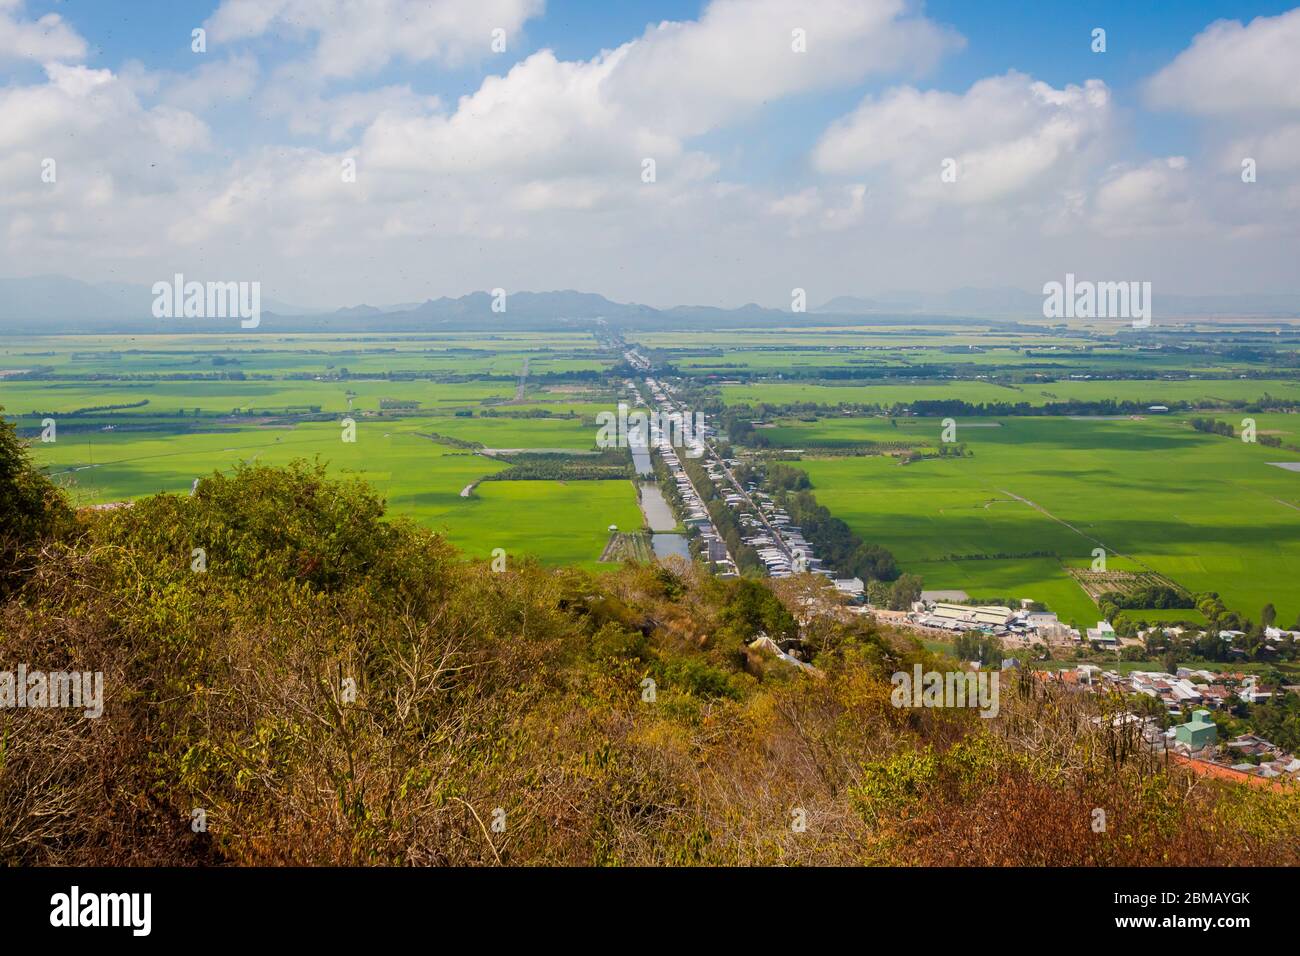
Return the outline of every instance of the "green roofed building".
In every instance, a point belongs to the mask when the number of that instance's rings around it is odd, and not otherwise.
[[[1188,745],[1191,749],[1196,750],[1215,742],[1217,738],[1217,726],[1209,719],[1210,715],[1208,710],[1199,709],[1193,712],[1192,718],[1187,723],[1175,726],[1175,736],[1176,740]]]

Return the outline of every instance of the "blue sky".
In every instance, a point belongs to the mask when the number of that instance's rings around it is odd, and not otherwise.
[[[930,0],[922,7],[930,17],[956,28],[969,43],[926,78],[933,87],[963,89],[979,78],[1015,69],[1058,86],[1096,76],[1105,80],[1121,103],[1132,100],[1141,82],[1178,54],[1207,25],[1217,19],[1250,19],[1287,12],[1295,3],[1235,0],[1094,0],[1084,3],[1038,0]],[[58,12],[93,42],[92,64],[114,68],[133,58],[155,69],[184,70],[193,66],[188,32],[213,12],[214,0],[48,0],[28,5],[35,12]],[[585,59],[640,35],[649,23],[697,18],[705,4],[696,0],[628,0],[601,4],[590,0],[550,0],[543,18],[531,22],[510,47],[511,60],[548,47],[564,60]],[[782,149],[791,128],[811,138],[864,94],[889,84],[875,79],[827,96],[808,97],[793,104],[775,105],[747,131],[760,136],[764,128],[774,131],[761,148],[746,151],[750,176],[785,175],[797,166],[797,148]],[[467,69],[455,70],[399,63],[371,77],[377,83],[405,82],[422,91],[453,98],[473,91],[498,63],[490,59]],[[1188,125],[1173,117],[1160,117],[1141,124],[1139,146],[1149,151],[1184,149],[1192,140]],[[1102,57],[1090,51],[1090,31],[1099,25],[1108,30],[1108,53]],[[287,55],[304,44],[272,41],[265,45],[270,55]],[[724,149],[733,139],[724,135],[717,141]]]
[[[507,285],[578,286],[627,298],[780,303],[798,275],[832,295],[970,285],[1032,287],[1066,269],[1140,272],[1179,292],[1296,290],[1286,254],[1299,201],[1300,125],[1294,4],[1271,2],[1062,2],[938,0],[737,0],[597,3],[562,0],[352,0],[350,26],[318,14],[336,0],[0,0],[0,107],[29,141],[11,143],[13,174],[64,151],[65,182],[8,199],[10,269],[48,272],[50,261],[74,264],[89,278],[144,279],[174,264],[229,271],[265,270],[283,299],[381,301],[465,292],[504,272]],[[335,193],[321,178],[350,156],[365,173],[355,190]],[[810,50],[802,61],[781,53],[791,23],[809,26]],[[1241,191],[1237,163],[1260,154],[1259,189]],[[951,157],[962,172],[953,190],[936,188],[938,164]],[[506,54],[484,50],[490,25],[509,24]],[[640,161],[657,151],[656,190],[641,189]],[[436,2],[456,23],[410,25]],[[190,30],[203,23],[211,33],[206,55],[190,51]],[[55,13],[61,46],[34,24]],[[382,23],[352,57],[350,35]],[[1092,28],[1107,30],[1107,52],[1090,50]],[[419,265],[430,257],[447,266],[430,274]],[[357,236],[368,240],[363,256],[348,248]],[[647,36],[648,24],[676,24]]]

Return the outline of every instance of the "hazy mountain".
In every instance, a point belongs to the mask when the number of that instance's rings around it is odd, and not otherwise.
[[[616,303],[598,294],[564,290],[549,292],[532,292],[522,291],[510,293],[504,299],[505,312],[493,312],[494,297],[489,292],[476,292],[454,299],[444,297],[426,302],[405,314],[425,316],[436,320],[472,316],[511,315],[529,317],[552,317],[560,319],[609,319],[654,314],[658,311],[642,305]]]
[[[493,311],[494,297],[487,291],[380,307],[363,304],[343,306],[332,311],[303,309],[263,295],[261,330],[357,332],[484,329],[525,330],[589,326],[598,321],[614,326],[652,329],[769,327],[774,325],[889,324],[903,318],[912,323],[931,324],[957,317],[983,317],[997,320],[1034,319],[1041,316],[1042,295],[1013,288],[962,288],[943,293],[893,291],[870,297],[838,296],[800,315],[751,303],[734,309],[686,305],[668,309],[612,301],[599,294],[569,290],[508,293],[502,313]],[[88,283],[60,275],[0,279],[0,333],[123,332],[121,333],[238,331],[238,324],[219,319],[155,319],[151,313],[153,297],[150,287],[119,283]],[[1161,295],[1157,289],[1153,297],[1156,317],[1231,316],[1293,318],[1300,316],[1300,294],[1257,294],[1202,296]]]

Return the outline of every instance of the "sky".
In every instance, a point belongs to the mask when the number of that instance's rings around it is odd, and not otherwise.
[[[1069,274],[1099,281],[1150,281],[1158,294],[1299,293],[1300,10],[1285,3],[1176,0],[1083,3],[1046,0],[732,0],[605,3],[529,0],[0,0],[0,276],[65,275],[82,280],[151,284],[179,272],[198,281],[260,281],[265,296],[311,308],[407,302],[483,289],[578,289],[651,305],[788,306],[797,287],[813,305],[837,296],[1012,287],[1032,292]]]

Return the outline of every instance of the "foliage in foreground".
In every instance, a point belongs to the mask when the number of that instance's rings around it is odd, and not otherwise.
[[[252,467],[203,481],[193,497],[157,496],[116,511],[83,514],[76,529],[44,538],[21,591],[0,607],[0,658],[7,666],[104,671],[107,701],[99,721],[68,711],[0,710],[0,864],[1155,864],[1300,862],[1300,796],[1233,788],[1169,769],[1093,719],[1095,703],[1007,679],[999,718],[981,721],[973,711],[899,710],[890,705],[889,674],[917,663],[943,667],[913,641],[863,624],[816,617],[802,631],[823,676],[810,676],[746,646],[757,632],[791,636],[797,627],[788,609],[804,607],[800,585],[717,580],[688,569],[630,566],[599,576],[514,562],[502,573],[465,561],[432,532],[384,517],[382,503],[363,486],[328,481],[320,468],[298,464],[286,470]],[[203,810],[207,832],[193,831],[194,810]],[[1106,829],[1095,833],[1097,808],[1106,810]],[[202,548],[207,570],[192,570]]]
[[[32,467],[25,447],[19,439],[12,423],[0,417],[0,598],[6,596],[22,579],[31,564],[32,545],[67,528],[72,518],[71,510],[54,484]]]

